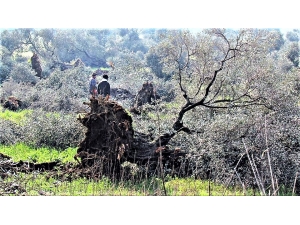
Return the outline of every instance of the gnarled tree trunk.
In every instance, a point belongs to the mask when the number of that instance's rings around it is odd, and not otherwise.
[[[96,177],[103,176],[103,175],[119,179],[123,176],[125,171],[121,165],[125,162],[134,163],[141,167],[145,168],[143,175],[159,171],[158,166],[162,166],[164,169],[171,170],[173,174],[181,174],[186,175],[187,171],[185,167],[182,163],[184,161],[186,153],[179,150],[171,150],[167,145],[168,141],[176,134],[166,134],[160,137],[156,141],[151,141],[148,135],[134,132],[132,125],[132,118],[117,102],[108,100],[100,96],[99,98],[91,98],[90,103],[85,103],[91,107],[91,112],[86,114],[83,118],[79,118],[80,122],[87,127],[86,137],[79,146],[76,157],[81,159],[81,163],[84,168],[91,168]]]
[[[37,53],[34,53],[32,57],[31,56],[31,61],[32,69],[36,72],[36,76],[40,78],[42,78],[42,69],[40,61],[38,56]]]

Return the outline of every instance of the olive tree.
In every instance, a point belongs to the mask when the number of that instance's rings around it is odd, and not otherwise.
[[[168,37],[155,48],[155,52],[161,57],[164,72],[172,73],[174,84],[179,94],[175,100],[182,105],[174,115],[173,130],[161,136],[162,145],[170,144],[195,153],[191,158],[195,165],[195,174],[203,178],[210,178],[227,185],[231,182],[242,184],[243,187],[258,187],[262,195],[278,193],[280,185],[299,193],[299,186],[297,181],[297,172],[299,168],[299,109],[299,94],[298,87],[299,71],[295,68],[283,69],[287,59],[286,55],[280,54],[284,51],[274,52],[273,44],[276,39],[275,33],[266,30],[244,29],[234,32],[221,29],[209,29],[195,36],[186,31],[172,31]]]
[[[185,114],[196,107],[216,108],[243,107],[254,105],[262,105],[269,107],[266,99],[262,97],[260,88],[258,84],[269,74],[264,62],[268,53],[272,46],[274,38],[273,33],[264,30],[250,29],[242,29],[235,32],[231,31],[227,33],[225,29],[208,29],[195,36],[188,31],[173,31],[156,47],[156,51],[163,61],[164,71],[168,72],[173,71],[173,78],[177,83],[178,90],[181,92],[184,102],[173,126],[174,131],[178,131],[193,132],[183,124]]]

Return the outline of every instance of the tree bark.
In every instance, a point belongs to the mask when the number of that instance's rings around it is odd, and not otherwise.
[[[144,168],[146,172],[139,175],[149,175],[157,172],[160,160],[159,159],[161,153],[163,168],[168,171],[173,175],[186,175],[187,171],[182,166],[186,153],[178,149],[174,150],[170,149],[167,144],[175,134],[165,134],[159,137],[155,141],[151,140],[149,135],[133,131],[131,116],[117,102],[108,100],[100,96],[99,98],[91,98],[89,103],[84,103],[89,105],[91,109],[90,113],[87,113],[83,118],[79,118],[80,122],[87,128],[86,137],[80,144],[77,152],[76,159],[80,158],[82,166],[92,168],[95,174],[99,176],[107,176],[119,179],[125,174],[125,169],[121,166],[125,162],[133,163]]]

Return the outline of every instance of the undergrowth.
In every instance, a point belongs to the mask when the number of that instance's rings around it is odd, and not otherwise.
[[[48,178],[46,173],[42,174],[36,173],[26,174],[23,173],[13,176],[2,181],[2,184],[11,185],[17,187],[14,192],[6,193],[0,189],[0,195],[24,195],[35,196],[39,195],[58,196],[163,196],[164,193],[161,179],[153,177],[148,179],[143,180],[135,184],[130,181],[114,182],[106,178],[97,181],[95,180],[84,178],[78,178],[71,181],[63,180],[52,177]],[[167,192],[167,196],[238,196],[246,195],[241,190],[242,189],[234,188],[229,189],[224,193],[224,186],[211,183],[210,185],[207,181],[196,180],[191,178],[175,178],[166,182]],[[247,195],[253,195],[253,192],[249,191]]]
[[[10,174],[5,178],[0,178],[0,195],[25,195],[34,196],[38,195],[61,196],[161,196],[165,195],[163,184],[162,180],[154,176],[146,179],[133,180],[122,180],[118,182],[114,182],[109,179],[104,177],[100,180],[96,180],[84,178],[72,178],[72,173],[65,177],[59,176],[60,172],[58,170],[56,175],[51,172],[45,172],[36,171],[29,173],[20,173]],[[249,189],[244,190],[240,187],[236,186],[231,186],[227,187],[209,180],[196,179],[192,177],[182,178],[176,178],[166,175],[165,180],[166,195],[171,196],[251,196],[260,195],[257,190]],[[59,160],[64,163],[74,162],[74,156],[76,153],[76,148],[70,148],[58,151],[59,150],[48,148],[33,148],[20,143],[11,146],[0,145],[0,152],[11,157],[14,162],[22,160],[37,163],[41,163]],[[278,195],[283,195],[283,191],[279,191]],[[292,191],[288,194],[286,191],[284,195],[291,195]]]

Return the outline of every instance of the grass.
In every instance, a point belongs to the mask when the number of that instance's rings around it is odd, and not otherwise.
[[[106,178],[97,181],[84,178],[78,178],[71,181],[61,180],[54,177],[47,178],[46,174],[26,174],[22,173],[17,176],[13,176],[3,181],[7,184],[15,183],[25,191],[26,195],[33,196],[41,195],[64,196],[163,196],[164,194],[161,180],[157,178],[152,178],[133,183],[130,181],[115,183]],[[223,196],[224,188],[222,185],[210,184],[211,190],[208,190],[208,181],[197,180],[190,178],[175,178],[166,182],[167,196]],[[244,195],[240,189],[234,188],[226,190],[225,196],[240,196]],[[8,195],[18,195],[23,193],[16,192]],[[246,195],[252,195],[251,191]]]
[[[70,181],[61,181],[54,178],[46,179],[45,180],[45,176],[39,175],[35,178],[27,179],[26,186],[24,181],[22,186],[24,186],[28,194],[32,196],[36,195],[40,195],[39,191],[42,191],[50,195],[61,196],[146,196],[153,195],[153,191],[144,189],[139,189],[132,186],[126,185],[125,183],[117,184],[113,183],[108,179],[104,178],[98,181],[90,180],[85,178],[81,178]]]
[[[3,185],[8,185],[14,183],[26,190],[26,195],[34,196],[43,194],[43,195],[66,196],[147,196],[164,195],[162,180],[158,178],[154,177],[148,179],[123,181],[117,183],[105,178],[98,181],[84,178],[77,178],[70,181],[66,177],[64,178],[51,174],[48,172],[41,173],[37,171],[28,174],[22,173],[11,175],[6,179],[1,181]],[[167,195],[172,196],[232,196],[253,195],[253,191],[249,190],[245,194],[240,188],[229,188],[225,190],[224,186],[203,180],[188,178],[175,178],[167,177],[165,183]],[[65,163],[68,162],[74,162],[74,156],[76,153],[76,148],[69,148],[63,151],[47,148],[33,148],[21,143],[9,146],[0,145],[0,152],[11,157],[14,162],[22,160],[36,163],[40,163],[60,160]],[[20,192],[16,192],[7,195],[18,195],[23,194]],[[0,195],[5,195],[5,193],[0,188]]]
[[[155,112],[146,112],[148,113],[143,115],[145,115],[150,119],[155,121],[158,120],[158,115],[159,115],[159,119],[162,120],[166,120],[171,119],[174,117],[172,116],[174,115],[165,113],[163,114],[164,113],[159,113],[157,116],[157,113]]]
[[[174,116],[172,113],[168,113],[171,112],[168,110],[173,109],[176,107],[178,107],[178,104],[170,103],[172,104],[163,104],[156,112],[155,106],[148,106],[150,110],[147,109],[142,111],[142,116],[146,118],[148,118],[152,120],[157,120],[159,115],[160,120],[172,120]]]
[[[25,110],[13,111],[5,109],[0,111],[0,119],[7,120],[11,121],[19,125],[22,125],[26,118],[26,116],[30,115],[32,112],[32,110]]]
[[[245,194],[242,189],[237,187],[231,187],[227,189],[222,185],[215,184],[210,182],[207,180],[202,180],[190,178],[185,178],[183,179],[173,179],[166,183],[166,187],[167,191],[170,195],[181,196],[224,196],[222,195],[229,196],[236,196],[253,195],[253,191],[252,190],[248,190]]]
[[[29,146],[22,143],[18,143],[18,144],[8,146],[2,145],[0,145],[0,152],[11,157],[14,162],[17,162],[21,160],[23,161],[27,161],[35,163],[41,163],[54,161],[59,160],[64,163],[69,162],[74,162],[74,156],[77,152],[77,148],[68,148],[63,151],[59,151],[55,149],[49,148],[34,148]]]

